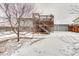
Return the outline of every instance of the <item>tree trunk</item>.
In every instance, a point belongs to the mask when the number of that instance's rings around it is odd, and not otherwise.
[[[18,21],[17,33],[17,42],[21,41],[20,40],[20,35],[19,37],[20,33],[20,29],[19,31],[20,27],[20,20],[18,18],[17,23]]]
[[[17,42],[21,41],[20,40],[19,35],[19,30],[18,28],[17,38]]]

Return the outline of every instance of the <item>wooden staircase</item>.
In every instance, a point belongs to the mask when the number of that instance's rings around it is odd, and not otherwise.
[[[33,15],[33,25],[34,25],[34,28],[33,29],[34,29],[34,31],[36,33],[38,32],[38,33],[45,33],[45,34],[49,34],[51,32],[51,28],[54,26],[54,21],[52,20],[53,18],[50,15],[39,15],[39,14],[36,14],[37,17],[35,17],[35,15]],[[42,17],[44,17],[43,19]],[[37,18],[38,17],[38,18]],[[50,18],[49,18],[50,17]]]
[[[46,28],[41,25],[39,25],[39,28],[43,30],[44,32],[49,33],[50,33]]]

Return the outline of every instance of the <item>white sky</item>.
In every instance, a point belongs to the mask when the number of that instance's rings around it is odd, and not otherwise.
[[[75,4],[69,3],[71,4],[63,3],[64,4],[60,3],[38,3],[40,4],[37,3],[36,5],[38,9],[41,14],[53,14],[55,17],[54,21],[55,19],[55,23],[69,24],[72,23],[73,20],[77,17],[78,17],[78,14],[69,14],[71,13],[70,9],[71,11],[72,6],[77,5],[79,5],[79,4]]]
[[[73,20],[79,16],[78,14],[69,14],[71,13],[70,9],[71,11],[72,6],[77,5],[79,6],[79,4],[75,3],[77,4],[69,3],[70,4],[64,3],[38,3],[34,4],[36,5],[37,12],[41,14],[50,14],[48,15],[53,14],[55,18],[54,20],[56,25],[57,24],[68,24],[72,23]],[[3,14],[0,10],[0,14],[3,15]],[[0,20],[1,23],[3,21],[1,20]]]

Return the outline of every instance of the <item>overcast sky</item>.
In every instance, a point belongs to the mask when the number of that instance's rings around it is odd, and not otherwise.
[[[62,24],[68,24],[72,23],[73,20],[79,16],[79,14],[70,14],[71,12],[72,6],[79,6],[79,4],[75,4],[69,3],[71,4],[62,3],[64,4],[60,3],[37,3],[35,4],[37,12],[41,14],[50,14],[48,15],[53,14],[55,18],[55,20],[54,18],[55,23],[59,24],[57,23]],[[1,15],[4,15],[2,14],[4,13],[0,12]]]
[[[43,3],[39,4],[36,4],[36,5],[38,9],[41,14],[53,14],[55,17],[54,21],[55,19],[55,23],[62,23],[67,24],[68,22],[68,24],[72,23],[72,22],[75,18],[79,16],[78,14],[70,14],[71,12],[72,6],[76,6],[75,5],[79,6],[79,4],[73,4],[69,3],[71,4],[62,3],[64,4],[60,3],[61,4],[55,3]]]

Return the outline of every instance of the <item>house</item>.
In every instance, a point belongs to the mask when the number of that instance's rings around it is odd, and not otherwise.
[[[74,32],[79,32],[79,17],[78,17],[74,20],[73,21],[74,23],[68,26],[68,30]]]
[[[50,15],[41,15],[38,13],[33,13],[33,17],[31,18],[19,18],[20,20],[20,31],[33,31],[31,32],[38,33],[38,32],[41,33],[47,33],[51,32],[51,28],[54,27],[54,19],[53,21],[54,16]]]

